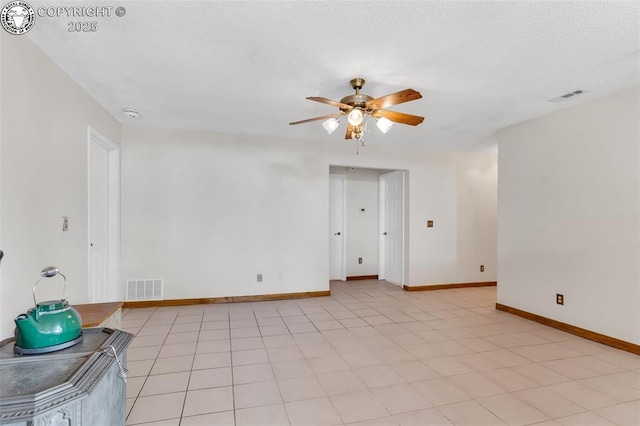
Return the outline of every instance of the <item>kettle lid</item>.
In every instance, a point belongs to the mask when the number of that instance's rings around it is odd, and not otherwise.
[[[68,301],[64,300],[53,300],[41,302],[37,303],[37,310],[41,312],[47,312],[59,310],[69,307]]]

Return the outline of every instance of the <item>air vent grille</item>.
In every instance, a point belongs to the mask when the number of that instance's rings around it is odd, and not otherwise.
[[[572,92],[571,92],[557,97],[549,100],[551,102],[561,102],[573,97],[579,95],[586,93],[586,91],[581,90],[577,90]]]
[[[161,300],[163,296],[164,279],[131,279],[127,281],[127,300]]]

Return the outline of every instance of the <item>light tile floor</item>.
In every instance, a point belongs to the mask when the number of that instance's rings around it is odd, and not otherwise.
[[[125,310],[122,328],[137,335],[128,349],[127,425],[147,424],[162,425],[474,425],[640,425],[640,357],[495,310],[496,289],[492,287],[404,293],[399,287],[382,281],[331,282],[331,297],[264,302]]]

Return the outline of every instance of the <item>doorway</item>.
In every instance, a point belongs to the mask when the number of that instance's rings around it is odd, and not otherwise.
[[[404,171],[330,166],[330,213],[329,236],[330,279],[346,280],[385,279],[397,285],[403,285],[405,281],[406,230],[405,223],[405,188],[406,180]]]
[[[114,301],[118,299],[120,232],[119,215],[119,147],[112,142],[95,129],[88,127],[88,264],[88,296],[91,303]]]

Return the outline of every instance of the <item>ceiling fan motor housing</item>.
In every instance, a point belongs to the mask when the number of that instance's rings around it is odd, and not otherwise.
[[[375,99],[369,95],[361,94],[352,94],[354,95],[349,95],[341,99],[341,103],[345,104],[350,105],[355,108],[366,109],[366,102]],[[346,112],[349,110],[341,108],[342,112]]]
[[[350,81],[350,84],[356,93],[342,98],[340,102],[344,104],[351,105],[353,108],[366,109],[366,102],[375,99],[368,95],[360,94],[359,92],[365,84],[365,80],[361,78],[355,78]],[[349,111],[349,109],[341,108],[342,111],[345,112]]]

